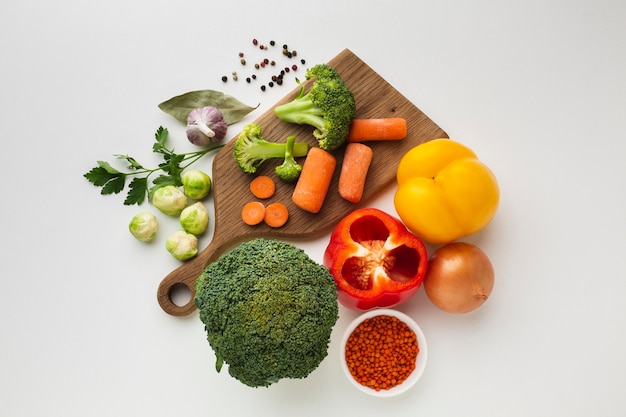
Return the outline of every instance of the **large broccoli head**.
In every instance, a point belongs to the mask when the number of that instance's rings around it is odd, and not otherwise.
[[[351,123],[356,113],[356,108],[354,95],[335,69],[325,64],[318,64],[307,70],[306,78],[314,80],[308,92],[302,87],[299,94],[293,101],[277,106],[274,110],[277,117],[286,122],[309,125],[315,127],[313,134],[317,140],[320,148],[331,151],[338,148],[346,142]]]
[[[230,375],[250,387],[268,386],[283,378],[304,378],[317,368],[328,352],[328,346],[332,329],[338,318],[338,308],[336,287],[330,272],[323,266],[314,261],[302,250],[286,242],[258,238],[243,243],[223,255],[216,261],[208,265],[198,279],[195,286],[195,303],[200,311],[200,319],[205,325],[208,341],[216,356],[216,367],[219,373],[223,363],[227,363]]]

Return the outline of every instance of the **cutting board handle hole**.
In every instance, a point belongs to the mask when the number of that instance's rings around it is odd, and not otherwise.
[[[170,298],[173,304],[179,307],[184,307],[192,301],[192,292],[190,288],[186,284],[182,283],[177,283],[171,287],[170,292]]]

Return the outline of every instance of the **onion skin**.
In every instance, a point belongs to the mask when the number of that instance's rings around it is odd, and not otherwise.
[[[454,242],[443,246],[436,250],[431,257],[426,275],[423,282],[424,288],[428,297],[435,306],[448,313],[459,314],[470,312],[481,306],[490,296],[494,283],[494,270],[491,262],[487,255],[477,246],[463,242]]]

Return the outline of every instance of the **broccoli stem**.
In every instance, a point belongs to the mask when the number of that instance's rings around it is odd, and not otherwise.
[[[276,107],[275,110],[275,114],[282,120],[288,122],[299,124],[305,124],[310,125],[318,129],[322,129],[324,126],[324,114],[320,107],[313,103],[308,94],[289,102]]]
[[[258,157],[263,157],[264,159],[275,158],[284,158],[286,149],[286,143],[265,142],[252,144],[248,149],[249,153]],[[309,148],[308,142],[297,142],[299,143],[294,143],[292,153],[294,157],[303,157],[307,155]]]

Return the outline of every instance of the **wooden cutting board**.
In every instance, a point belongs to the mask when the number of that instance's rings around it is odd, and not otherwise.
[[[214,236],[209,245],[194,258],[183,264],[164,278],[157,291],[158,302],[164,311],[175,316],[187,316],[196,309],[193,300],[195,281],[206,266],[226,251],[241,242],[256,237],[279,238],[309,238],[329,233],[339,220],[355,209],[367,206],[370,199],[395,182],[396,168],[402,156],[410,149],[419,144],[436,138],[447,137],[445,132],[366,64],[349,50],[345,49],[327,63],[336,69],[355,96],[357,118],[401,117],[407,119],[407,137],[401,141],[379,142],[367,142],[374,154],[362,200],[357,204],[342,200],[337,191],[339,173],[343,156],[343,147],[334,152],[337,159],[335,174],[322,209],[316,214],[309,213],[295,206],[290,200],[294,185],[285,183],[275,177],[273,169],[283,161],[266,161],[255,175],[268,175],[274,178],[277,184],[276,195],[265,202],[280,201],[288,207],[290,216],[286,225],[280,228],[271,228],[263,224],[252,226],[245,225],[241,220],[240,215],[243,204],[254,199],[249,190],[249,183],[253,176],[242,172],[234,160],[232,153],[235,136],[214,157],[212,173],[215,223]],[[297,135],[297,141],[307,141],[314,147],[317,143],[312,135],[313,128],[284,122],[275,117],[274,106],[293,100],[301,87],[297,87],[253,122],[262,126],[264,138],[270,141],[284,142],[288,135]],[[178,285],[185,285],[192,292],[191,300],[183,307],[173,303],[171,297],[173,288]],[[313,80],[303,83],[307,87]]]

